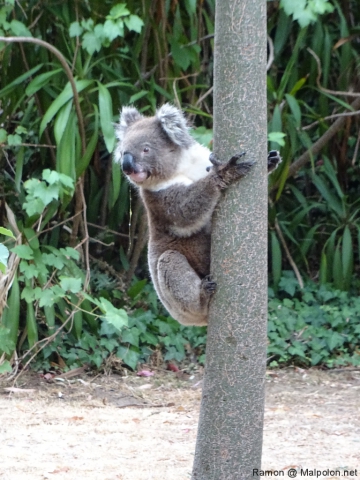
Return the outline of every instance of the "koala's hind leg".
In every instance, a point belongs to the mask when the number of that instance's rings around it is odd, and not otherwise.
[[[206,325],[207,321],[209,300],[217,285],[208,277],[201,279],[189,264],[185,256],[174,250],[168,250],[161,255],[158,261],[157,272],[158,287],[160,291],[159,295],[164,305],[172,316],[181,323],[185,325]]]

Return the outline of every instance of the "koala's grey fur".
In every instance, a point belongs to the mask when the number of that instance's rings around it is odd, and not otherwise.
[[[115,161],[120,163],[129,180],[138,187],[147,212],[149,227],[148,259],[151,276],[159,298],[172,317],[185,325],[206,325],[207,321],[209,301],[216,286],[209,277],[210,269],[210,249],[211,219],[222,190],[248,172],[254,162],[239,162],[240,155],[235,156],[225,164],[221,164],[210,153],[209,149],[199,144],[191,137],[186,120],[182,112],[170,104],[164,104],[153,117],[145,117],[132,107],[123,107],[120,117],[120,122],[116,126],[116,132],[119,142],[115,152]]]

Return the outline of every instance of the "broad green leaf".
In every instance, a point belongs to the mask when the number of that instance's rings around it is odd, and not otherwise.
[[[108,38],[111,43],[115,38],[124,36],[124,24],[122,20],[117,20],[109,19],[105,21],[104,26],[104,35]]]
[[[67,257],[71,258],[75,260],[79,260],[80,256],[79,252],[73,248],[71,247],[66,247],[64,248],[60,248],[60,252]]]
[[[50,78],[51,78],[59,73],[63,71],[63,70],[64,69],[60,68],[59,69],[53,70],[39,75],[32,80],[27,87],[25,91],[26,95],[30,96],[37,92],[38,91],[47,84],[49,83]]]
[[[75,183],[76,177],[75,169],[76,157],[76,131],[78,127],[77,125],[75,112],[71,112],[71,114],[66,126],[56,153],[56,169],[59,173],[64,174],[71,178]]]
[[[133,327],[129,329],[123,329],[121,333],[121,341],[125,343],[129,343],[134,346],[139,347],[139,341],[140,331],[137,327]]]
[[[100,308],[104,314],[103,318],[109,323],[115,327],[119,331],[125,326],[127,326],[128,322],[128,317],[126,311],[122,309],[118,309],[113,306],[109,301],[102,297],[100,299]]]
[[[0,91],[0,98],[3,97],[8,96],[11,91],[19,85],[23,85],[25,81],[43,67],[43,64],[39,64],[31,69],[27,72],[21,75],[1,90]]]
[[[57,96],[48,109],[45,113],[41,122],[39,130],[39,135],[41,136],[47,125],[53,118],[55,116],[62,106],[66,104],[69,100],[73,98],[73,92],[70,83],[68,82],[61,93]],[[76,88],[77,92],[79,93],[86,88],[92,83],[92,80],[75,80]]]
[[[0,129],[0,144],[2,143],[6,143],[7,139],[7,133],[5,129],[1,128]]]
[[[91,55],[93,55],[95,51],[98,52],[101,50],[102,44],[101,39],[96,34],[94,31],[90,31],[92,32],[87,32],[83,35],[83,39],[81,44],[83,49],[84,49]]]
[[[140,33],[144,24],[143,20],[139,17],[136,15],[129,15],[131,16],[125,18],[124,21],[125,24],[129,30],[134,31],[138,33]]]
[[[12,238],[15,239],[15,237],[12,232],[12,231],[3,227],[0,227],[0,235],[4,235]]]
[[[343,270],[342,266],[340,249],[339,245],[338,245],[335,250],[333,262],[333,279],[335,287],[336,288],[340,290],[344,290],[344,285]]]
[[[15,36],[22,37],[20,36],[27,37],[32,37],[32,35],[30,31],[23,23],[15,19],[10,22],[10,26],[11,30]]]
[[[123,346],[119,346],[116,355],[123,360],[124,363],[134,370],[136,369],[140,356],[138,352],[137,352],[131,348],[128,348]]]
[[[342,203],[338,199],[332,192],[327,184],[323,180],[318,174],[311,173],[311,177],[314,184],[320,193],[326,201],[328,206],[335,211],[338,216],[342,217],[344,213]]]
[[[107,18],[111,18],[116,19],[120,17],[129,15],[131,13],[130,12],[126,7],[126,3],[119,3],[112,7]]]
[[[69,31],[69,36],[72,37],[76,37],[81,35],[83,31],[83,29],[79,23],[80,22],[76,21],[70,24]]]
[[[27,330],[27,336],[30,349],[32,347],[33,347],[38,340],[38,332],[36,319],[35,314],[34,306],[32,303],[28,303],[27,306],[26,326]]]
[[[286,99],[296,122],[296,126],[299,128],[301,125],[301,111],[298,103],[295,97],[291,95],[287,94],[285,94]]]
[[[86,150],[84,154],[80,159],[80,160],[76,162],[76,178],[79,178],[86,169],[90,162],[96,147],[98,143],[99,131],[99,114],[97,106],[93,104],[94,110],[94,122],[93,133],[89,142],[88,143]]]
[[[329,280],[328,270],[327,259],[325,251],[323,251],[321,255],[320,269],[319,274],[319,283],[322,284],[326,284]]]
[[[12,372],[12,368],[10,363],[8,360],[4,360],[2,364],[0,366],[0,375]],[[9,354],[11,353],[9,352],[4,352]],[[0,343],[0,347],[1,349],[1,345]],[[15,348],[14,346],[13,351]]]
[[[80,278],[76,278],[70,277],[60,276],[60,285],[62,289],[66,291],[70,291],[72,293],[77,293],[81,291],[82,287],[82,279]]]
[[[276,143],[280,146],[285,146],[285,142],[284,139],[286,136],[286,134],[282,132],[270,132],[268,135],[268,141],[272,143]]]
[[[59,146],[62,136],[63,135],[67,125],[72,108],[74,102],[70,101],[61,108],[56,116],[54,126],[54,134],[57,146]]]
[[[21,274],[22,272],[27,280],[31,280],[33,278],[37,277],[39,274],[39,270],[36,266],[35,263],[28,263],[27,261],[23,260],[22,260],[19,267]]]
[[[22,259],[28,260],[32,260],[33,259],[33,255],[34,253],[31,247],[27,245],[17,245],[11,249],[11,252],[15,253],[17,255]]]
[[[108,89],[99,82],[98,81],[99,95],[99,102],[100,122],[101,128],[103,133],[106,146],[109,153],[112,153],[115,145],[115,134],[113,124],[113,116],[112,101],[110,93]]]
[[[17,146],[21,145],[22,141],[22,139],[20,135],[16,134],[9,134],[7,138],[7,142],[9,146]]]
[[[181,46],[175,38],[174,40],[170,41],[171,49],[172,56],[176,65],[180,67],[181,70],[185,71],[190,65],[191,61],[191,57],[190,57],[186,48],[181,48]]]

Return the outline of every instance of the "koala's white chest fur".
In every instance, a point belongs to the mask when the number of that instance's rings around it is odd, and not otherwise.
[[[149,188],[152,191],[158,191],[163,190],[173,185],[183,185],[187,186],[207,176],[208,174],[207,167],[212,166],[212,164],[209,159],[211,151],[206,147],[198,143],[195,143],[187,149],[183,151],[176,171],[172,177],[164,181],[161,181]]]

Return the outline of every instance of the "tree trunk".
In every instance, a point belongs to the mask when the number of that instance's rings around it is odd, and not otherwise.
[[[234,152],[247,151],[246,158],[256,160],[256,166],[249,176],[227,190],[214,217],[212,244],[212,275],[217,284],[217,291],[211,304],[206,353],[206,368],[193,473],[193,480],[236,480],[252,478],[261,467],[261,460],[266,356],[267,288],[267,130],[266,107],[266,0],[216,0],[215,36],[214,99],[214,151],[219,158],[228,159]]]

